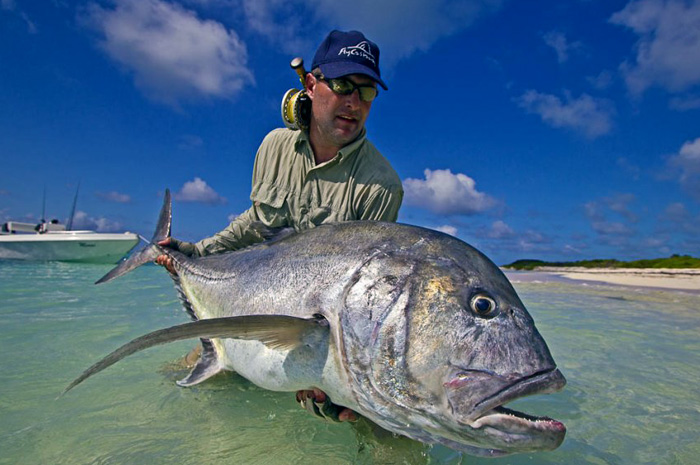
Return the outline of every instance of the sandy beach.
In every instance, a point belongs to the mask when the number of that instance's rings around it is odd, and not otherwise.
[[[577,280],[600,282],[611,284],[641,287],[646,287],[693,291],[700,292],[700,269],[606,269],[602,268],[596,269],[573,267],[568,268],[550,267],[540,267],[535,271],[549,273],[570,279]]]

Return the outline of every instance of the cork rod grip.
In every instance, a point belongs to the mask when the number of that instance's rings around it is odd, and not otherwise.
[[[298,75],[301,81],[302,87],[305,87],[305,79],[306,73],[303,62],[303,58],[297,57],[291,61],[290,65]]]

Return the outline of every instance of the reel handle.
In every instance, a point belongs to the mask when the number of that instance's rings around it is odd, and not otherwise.
[[[305,78],[306,72],[304,68],[303,61],[303,57],[295,57],[290,63],[291,68],[297,73],[300,79],[303,88],[305,88]]]

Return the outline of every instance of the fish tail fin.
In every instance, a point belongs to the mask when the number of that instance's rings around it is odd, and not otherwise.
[[[163,203],[154,235],[145,248],[130,256],[97,281],[95,284],[100,284],[111,280],[123,275],[136,268],[146,263],[154,261],[156,257],[163,253],[162,248],[157,245],[158,242],[170,236],[172,215],[171,195],[169,189],[166,189]]]

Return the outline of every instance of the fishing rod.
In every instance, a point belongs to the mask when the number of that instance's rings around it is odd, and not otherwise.
[[[79,180],[76,190],[72,206],[72,208],[71,212],[67,226],[67,230],[70,231],[72,230],[73,222],[75,214],[76,209],[77,201],[80,185],[80,181]]]
[[[305,79],[306,73],[303,63],[303,58],[297,57],[291,61],[290,66],[298,75],[302,86],[302,90],[294,88],[288,90],[283,97],[281,107],[281,113],[282,119],[286,127],[293,130],[303,130],[308,129],[311,111],[311,102],[305,89]]]

